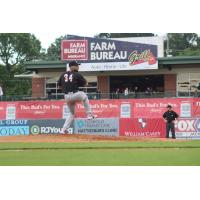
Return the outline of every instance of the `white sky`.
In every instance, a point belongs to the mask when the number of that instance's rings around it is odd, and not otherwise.
[[[42,47],[46,49],[50,46],[50,44],[54,42],[56,38],[61,37],[59,36],[63,36],[67,34],[70,35],[74,35],[85,36],[92,37],[98,33],[90,33],[92,34],[84,33],[80,34],[79,32],[79,34],[75,33],[55,32],[57,33],[53,32],[51,33],[47,32],[49,33],[40,32],[42,33],[36,32],[31,33],[33,34],[37,37],[36,38],[40,40],[41,42]]]
[[[67,34],[70,35],[76,35],[88,37],[95,37],[93,36],[99,33],[72,33],[58,32],[54,33],[56,32],[49,33],[48,31],[48,33],[40,32],[42,33],[38,32],[33,32],[33,33],[37,38],[38,39],[41,41],[42,48],[43,48],[47,49],[50,45],[52,43],[56,40],[55,39],[61,36],[63,36]],[[160,36],[162,36],[165,34],[163,33],[154,33]]]

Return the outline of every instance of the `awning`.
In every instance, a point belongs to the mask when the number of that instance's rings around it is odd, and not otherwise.
[[[27,71],[23,73],[18,75],[14,75],[15,78],[31,78],[36,74],[35,71]]]

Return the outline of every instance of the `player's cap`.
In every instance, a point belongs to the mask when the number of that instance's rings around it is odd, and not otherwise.
[[[172,108],[172,106],[170,105],[168,105],[167,108]]]
[[[69,67],[74,66],[79,66],[81,64],[76,61],[72,61],[69,63]]]

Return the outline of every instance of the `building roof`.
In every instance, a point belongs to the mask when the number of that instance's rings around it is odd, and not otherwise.
[[[176,56],[172,57],[166,57],[158,58],[159,65],[178,65],[182,64],[180,65],[185,64],[200,64],[200,56]]]
[[[177,65],[192,64],[200,64],[200,56],[178,56],[176,57],[166,57],[158,58],[158,65],[161,66]],[[27,70],[42,69],[53,69],[64,68],[66,67],[66,63],[59,60],[57,61],[39,61],[27,62],[25,63],[25,67]]]
[[[66,67],[66,63],[63,62],[59,60],[57,61],[37,61],[27,62],[25,63],[25,67],[27,70],[40,69],[44,69],[48,68],[49,70],[49,68],[53,69],[58,68],[64,68]]]

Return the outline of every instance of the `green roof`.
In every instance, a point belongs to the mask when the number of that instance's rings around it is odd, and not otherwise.
[[[166,57],[158,58],[158,62],[159,66],[171,65],[175,65],[192,64],[200,64],[200,56],[179,56],[175,57]],[[58,60],[59,61],[37,61],[27,62],[25,63],[25,67],[27,70],[40,69],[53,69],[64,68],[66,67],[66,63],[62,61]]]
[[[158,58],[159,65],[170,65],[174,64],[172,65],[178,64],[176,65],[185,64],[200,64],[200,56],[178,56],[174,57],[166,57]]]
[[[49,68],[47,69],[51,68],[49,69],[60,68],[64,68],[66,67],[66,63],[63,62],[59,60],[57,61],[37,61],[27,62],[25,63],[25,67],[27,70],[36,69],[44,69]]]

